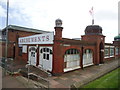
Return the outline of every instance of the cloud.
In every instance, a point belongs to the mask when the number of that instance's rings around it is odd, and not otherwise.
[[[95,24],[98,24],[103,27],[106,31],[104,31],[105,33],[107,35],[106,33],[110,31],[108,30],[116,30],[117,26],[117,5],[118,0],[9,0],[10,4],[9,20],[9,24],[14,24],[27,27],[33,28],[50,31],[54,31],[55,21],[55,19],[59,18],[63,20],[63,25],[64,29],[63,32],[63,36],[66,38],[74,38],[80,37],[80,35],[84,34],[85,27],[90,24],[91,24],[91,17],[89,13],[89,11],[93,5],[94,9],[95,15]],[[5,5],[7,0],[0,0],[0,3],[2,3],[2,5],[0,5],[0,15],[5,16],[6,12],[5,9],[6,9]],[[111,28],[110,26],[115,26]],[[111,37],[114,37],[112,34]],[[112,33],[114,31],[110,32]],[[70,34],[71,32],[72,34],[72,35]],[[4,27],[3,25],[2,27]]]
[[[96,12],[96,18],[101,21],[102,20],[109,20],[107,21],[116,20],[117,22],[118,17],[118,13],[111,11],[105,10],[107,11],[104,10]]]
[[[6,11],[0,4],[0,17],[6,17]]]

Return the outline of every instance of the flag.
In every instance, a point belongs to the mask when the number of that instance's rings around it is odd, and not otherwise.
[[[89,12],[93,17],[93,6],[89,11]]]
[[[93,6],[89,11],[89,12],[92,17],[92,26],[94,23],[94,17]]]

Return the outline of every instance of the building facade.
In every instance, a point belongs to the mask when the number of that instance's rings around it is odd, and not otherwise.
[[[13,49],[10,51],[14,54],[9,56],[11,56],[17,60],[22,60],[26,62],[26,64],[28,63],[37,67],[42,68],[50,72],[54,75],[60,75],[66,72],[82,68],[92,65],[98,65],[104,63],[105,60],[109,60],[113,58],[117,58],[120,57],[120,44],[116,44],[116,38],[113,43],[115,44],[111,44],[105,43],[105,37],[102,33],[102,27],[101,27],[98,25],[90,25],[86,27],[85,31],[85,35],[83,35],[81,36],[81,40],[77,40],[65,38],[62,37],[62,33],[63,29],[62,24],[62,20],[58,19],[55,22],[54,33],[52,32],[46,32],[42,31],[38,32],[32,32],[34,30],[31,30],[31,32],[28,32],[22,30],[18,32],[17,27],[16,30],[13,32],[15,33],[14,35],[11,29],[11,35],[10,33],[9,35],[9,40],[12,41],[13,45]],[[14,38],[14,40],[12,40],[11,36],[15,37]],[[10,32],[10,30],[9,29],[9,34]]]
[[[18,43],[18,39],[19,37],[23,37],[37,34],[48,33],[47,31],[40,30],[28,28],[17,26],[13,25],[9,25],[8,27],[3,29],[1,33],[2,33],[2,38],[1,42],[2,48],[2,57],[5,57],[6,43],[6,29],[8,29],[8,45],[7,49],[8,49],[7,57],[12,59],[19,60],[25,60],[22,58],[21,47]]]

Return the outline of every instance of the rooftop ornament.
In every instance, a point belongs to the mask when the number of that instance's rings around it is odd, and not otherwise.
[[[60,19],[56,19],[55,22],[56,27],[61,27],[62,25],[62,20]]]

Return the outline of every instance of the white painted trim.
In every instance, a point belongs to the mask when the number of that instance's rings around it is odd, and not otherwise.
[[[114,57],[114,55],[113,55],[109,57]]]
[[[78,67],[66,68],[65,67],[64,72],[68,72],[69,71],[81,68],[80,66],[76,66]]]
[[[103,57],[106,58],[111,58],[109,56],[105,56],[107,57]]]
[[[109,48],[111,46],[105,45],[105,48]]]
[[[116,48],[114,46],[110,46],[110,48]]]
[[[93,63],[85,65],[82,66],[85,67],[93,65]]]

